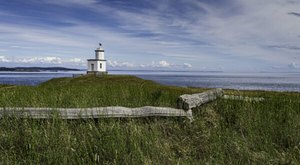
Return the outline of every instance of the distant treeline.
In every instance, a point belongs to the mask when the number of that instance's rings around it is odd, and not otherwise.
[[[8,71],[25,72],[32,72],[49,71],[55,71],[53,72],[60,71],[80,71],[80,69],[69,68],[59,67],[15,67],[11,68],[5,67],[0,67],[0,71]]]

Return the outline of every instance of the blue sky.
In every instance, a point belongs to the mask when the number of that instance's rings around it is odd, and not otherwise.
[[[300,0],[294,0],[164,0],[70,0],[0,0],[0,66],[60,66],[80,68],[85,68],[86,59],[94,57],[94,50],[100,41],[103,45],[110,69],[151,69],[184,70],[197,70],[206,71],[210,70],[255,72],[266,71],[278,72],[295,71],[300,71]]]

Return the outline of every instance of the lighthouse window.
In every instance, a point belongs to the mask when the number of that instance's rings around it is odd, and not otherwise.
[[[102,63],[100,63],[100,69],[102,69]]]
[[[91,64],[91,70],[94,71],[94,64]]]

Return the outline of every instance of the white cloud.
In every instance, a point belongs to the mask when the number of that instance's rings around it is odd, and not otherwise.
[[[288,1],[282,0],[268,0],[264,1],[254,0],[234,0],[232,4],[237,5],[239,10],[229,10],[235,6],[231,5],[223,8],[223,10],[216,10],[212,7],[209,7],[209,13],[202,19],[194,23],[198,26],[190,26],[188,30],[196,37],[205,37],[207,41],[214,43],[214,47],[218,50],[222,50],[228,54],[231,54],[237,57],[257,59],[269,62],[279,63],[283,64],[290,60],[293,54],[300,51],[298,50],[292,49],[298,46],[299,40],[298,36],[299,34],[300,18],[287,14],[292,11],[299,11],[300,3],[288,3]],[[268,47],[272,45],[281,45],[285,46],[285,50],[278,51],[278,49],[274,47]]]
[[[192,65],[189,63],[183,63],[183,66],[186,68],[192,68]]]
[[[29,47],[16,45],[9,46],[12,48],[23,49],[36,49],[33,47]]]
[[[87,63],[87,61],[80,58],[72,58],[68,60],[63,60],[62,63],[66,63],[72,65],[86,67]]]
[[[115,68],[121,68],[126,67],[127,68],[131,68],[135,67],[135,65],[131,63],[127,62],[120,62],[108,60],[107,62],[108,66]]]
[[[0,56],[0,62],[9,62],[11,61],[4,56]]]
[[[69,62],[76,63],[84,63],[85,61],[79,58],[73,58],[69,60],[71,61]]]
[[[69,59],[65,58],[63,59],[59,57],[52,56],[44,57],[28,57],[24,58],[16,57],[7,58],[6,56],[0,56],[0,62],[8,62],[21,65],[24,64],[29,64],[38,66],[42,64],[60,65],[73,66],[77,66],[86,67],[86,60],[84,60],[80,58],[73,58]],[[171,63],[165,60],[157,61],[158,62],[152,61],[151,63],[145,64],[136,65],[132,63],[128,62],[119,62],[115,60],[107,60],[107,65],[113,68],[121,68],[119,69],[126,68],[134,68],[139,69],[137,68],[150,69],[162,68],[169,69],[185,69],[190,68],[193,66],[192,65],[188,63],[178,64]]]
[[[175,64],[168,62],[164,60],[158,61],[153,61],[150,63],[146,63],[137,65],[127,62],[120,62],[113,60],[108,60],[107,63],[107,65],[113,68],[134,68],[139,69],[137,68],[148,69],[157,69],[161,68],[168,69],[182,69],[191,68],[192,66],[191,64],[187,63],[179,64]]]
[[[14,64],[11,66],[16,66],[20,65],[29,64],[32,66],[41,66],[45,64],[48,66],[54,65],[58,65],[75,66],[86,67],[86,60],[84,60],[80,58],[70,58],[72,59],[57,57],[53,56],[41,57],[11,57],[7,58],[6,56],[0,56],[0,63],[3,62],[10,63]]]
[[[164,60],[162,60],[157,62],[153,61],[151,62],[153,63],[147,64],[140,64],[139,67],[144,68],[165,68],[172,69],[177,68],[175,69],[191,68],[192,66],[191,64],[187,63],[179,64],[175,64],[168,62]]]
[[[159,64],[158,67],[164,67],[162,68],[169,67],[170,67],[170,64],[166,61],[159,61],[158,64]]]
[[[42,57],[44,58],[40,58],[38,59],[42,62],[40,63],[46,63],[61,64],[62,62],[62,61],[60,57]]]
[[[40,57],[24,58],[18,58],[14,60],[14,62],[19,63],[29,63],[34,64],[32,63],[41,64],[62,64],[62,59],[59,57],[55,57],[51,56],[49,57]]]
[[[300,68],[300,66],[294,62],[293,62],[289,64],[289,68],[296,69]]]
[[[140,64],[140,67],[143,68],[168,68],[172,65],[170,63],[164,60],[160,61],[157,62],[153,61],[151,62],[153,63],[147,64]]]

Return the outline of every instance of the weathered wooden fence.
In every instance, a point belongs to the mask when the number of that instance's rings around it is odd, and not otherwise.
[[[23,118],[51,118],[56,115],[60,116],[61,118],[68,119],[91,118],[114,117],[136,117],[159,116],[181,116],[192,117],[191,111],[185,111],[185,110],[166,107],[157,107],[147,106],[135,108],[130,108],[118,106],[111,106],[107,107],[83,108],[22,108],[18,107],[8,108],[0,108],[0,117],[7,116],[17,116]]]
[[[265,100],[265,98],[261,97],[252,97],[244,96],[228,95],[224,95],[223,98],[225,99],[234,100],[238,100],[250,102],[256,101],[254,102],[260,102]]]
[[[22,118],[31,118],[42,119],[53,118],[54,116],[58,116],[63,119],[69,119],[92,118],[115,117],[139,117],[162,116],[180,116],[187,117],[192,120],[192,112],[191,108],[201,105],[210,101],[214,100],[223,95],[222,89],[214,89],[201,93],[188,95],[188,94],[183,95],[179,97],[178,102],[178,109],[167,107],[157,107],[147,106],[135,108],[130,108],[118,106],[103,107],[85,108],[51,108],[19,107],[12,107],[0,108],[0,117],[11,116]]]
[[[216,99],[219,97],[223,96],[223,90],[220,88],[212,90],[211,90],[201,93],[191,94],[185,94],[180,96],[177,103],[178,106],[177,107],[181,109],[188,110],[202,105],[203,104]]]

